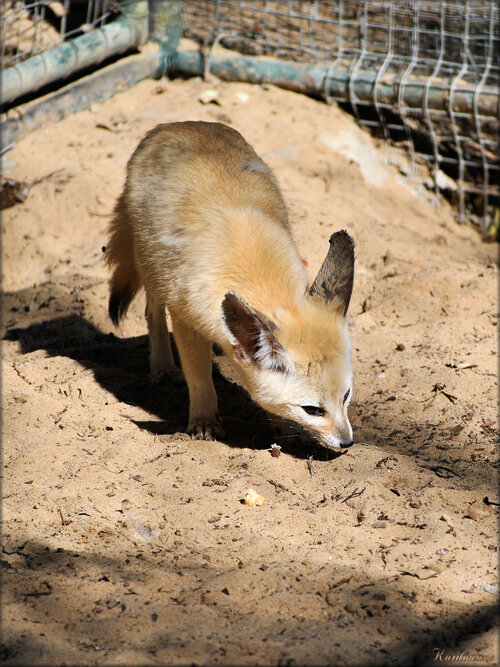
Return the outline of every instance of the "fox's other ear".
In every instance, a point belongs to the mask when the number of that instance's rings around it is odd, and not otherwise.
[[[256,363],[265,368],[272,370],[288,371],[290,367],[285,350],[272,332],[278,327],[272,322],[267,321],[256,311],[235,291],[228,291],[222,303],[222,319],[238,360]]]
[[[342,230],[334,233],[330,238],[330,248],[317,276],[309,289],[309,295],[313,297],[320,297],[324,302],[341,311],[344,316],[347,312],[352,293],[354,273],[354,241],[346,231]]]

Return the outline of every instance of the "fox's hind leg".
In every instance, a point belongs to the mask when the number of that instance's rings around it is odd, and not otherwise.
[[[171,312],[174,335],[189,393],[189,417],[187,431],[193,439],[204,440],[213,440],[224,435],[218,415],[217,397],[212,377],[211,343],[183,321]]]
[[[146,310],[145,314],[148,326],[150,350],[150,377],[153,382],[160,382],[165,376],[174,375],[178,373],[172,352],[166,318],[165,305],[159,301],[157,299],[151,290],[146,290]]]

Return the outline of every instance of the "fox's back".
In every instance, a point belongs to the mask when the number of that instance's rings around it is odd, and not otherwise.
[[[289,231],[286,207],[277,182],[271,170],[237,131],[219,123],[181,122],[157,126],[144,137],[129,161],[125,187],[117,207],[117,219],[132,227],[135,260],[143,283],[152,286],[171,307],[186,308],[203,327],[219,319],[221,301],[228,289],[238,290],[262,309],[275,302],[279,295],[293,294],[306,290],[307,277]]]
[[[189,121],[159,125],[146,135],[129,161],[127,185],[124,194],[128,209],[138,213],[135,226],[143,226],[147,220],[153,221],[159,213],[164,222],[167,214],[180,214],[185,225],[191,223],[196,227],[201,215],[205,231],[207,222],[205,218],[208,211],[212,211],[212,219],[216,219],[218,211],[234,207],[242,208],[253,207],[284,227],[288,229],[287,211],[277,182],[271,170],[237,131],[220,123],[198,122]]]

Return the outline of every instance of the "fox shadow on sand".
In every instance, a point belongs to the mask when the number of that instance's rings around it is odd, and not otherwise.
[[[182,376],[155,385],[149,380],[148,335],[123,338],[102,331],[91,322],[78,296],[78,288],[69,289],[52,281],[26,289],[5,293],[3,297],[3,339],[18,341],[20,355],[28,354],[37,350],[44,350],[52,357],[69,357],[91,371],[101,387],[126,404],[138,406],[151,415],[151,420],[132,420],[136,427],[157,435],[184,433],[188,418],[188,390]],[[244,389],[225,378],[219,370],[219,358],[215,350],[213,369],[214,381],[219,400],[220,415],[225,431],[222,441],[232,447],[268,448],[277,441],[288,454],[305,459],[312,455],[317,460],[332,460],[350,451],[337,452],[325,448],[311,440],[280,434],[276,427],[275,419],[252,401]],[[393,413],[389,423],[382,415],[366,414],[354,400],[350,410],[355,436],[355,443],[376,444],[390,454],[408,454],[409,450],[407,432],[412,431],[416,443],[411,454],[419,464],[426,468],[441,467],[443,462],[438,458],[430,460],[426,450],[419,451],[416,440],[423,442],[429,437],[448,439],[448,434],[429,430],[425,423],[409,424],[405,416]],[[461,466],[451,464],[449,473],[456,481],[479,486],[485,482],[485,475],[494,475],[494,468],[486,470],[480,463],[469,463],[465,480]],[[70,285],[78,285],[79,276],[75,276]],[[179,365],[175,344],[172,338],[174,354]]]
[[[148,335],[120,339],[112,333],[102,332],[80,312],[75,312],[74,295],[65,293],[52,283],[4,295],[4,340],[18,341],[20,354],[24,355],[43,349],[52,357],[67,357],[76,361],[85,368],[91,370],[97,382],[121,402],[140,407],[152,415],[152,419],[143,421],[132,420],[137,427],[157,435],[184,433],[188,417],[188,390],[180,372],[179,377],[167,378],[160,384],[153,384],[149,378],[148,349]],[[317,460],[335,458],[341,454],[323,448],[312,441],[307,442],[296,437],[278,434],[272,423],[273,418],[253,402],[243,388],[225,378],[219,370],[217,361],[221,357],[214,351],[213,377],[219,400],[221,418],[225,429],[224,442],[230,446],[262,448],[268,447],[279,438],[285,449],[302,459],[313,454]],[[180,367],[173,337],[169,333],[177,363]]]

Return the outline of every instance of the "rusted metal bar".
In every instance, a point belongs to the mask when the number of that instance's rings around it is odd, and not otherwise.
[[[376,73],[360,72],[353,81],[348,70],[335,69],[319,64],[311,65],[294,62],[246,56],[224,55],[211,55],[209,59],[209,71],[223,80],[238,80],[256,84],[269,83],[291,90],[317,97],[333,97],[348,100],[353,92],[360,102],[374,103],[375,85],[377,90],[377,102],[393,108],[396,113],[401,103],[409,108],[422,109],[425,101],[430,110],[445,111],[449,109],[449,87],[444,80],[435,79],[430,85],[427,79],[411,78],[406,80],[402,97],[399,94],[400,80],[394,75],[387,75],[382,81],[377,80]],[[472,115],[475,107],[480,115],[496,118],[499,114],[500,104],[500,96],[498,88],[485,86],[475,100],[475,90],[458,88],[454,90],[452,104],[455,111]],[[196,51],[179,51],[172,56],[169,71],[170,75],[201,76],[206,68],[202,55]]]

